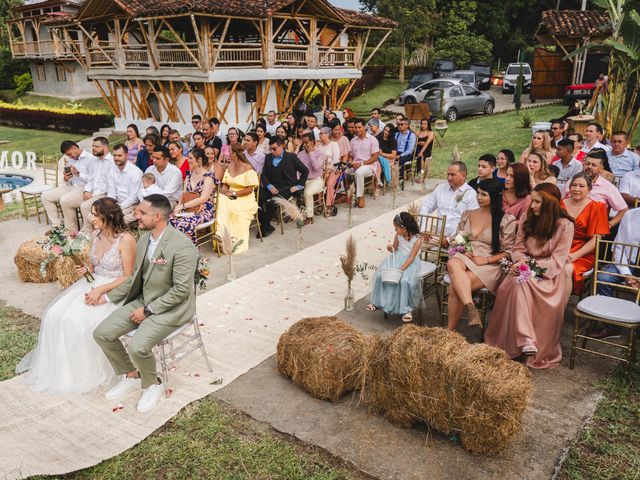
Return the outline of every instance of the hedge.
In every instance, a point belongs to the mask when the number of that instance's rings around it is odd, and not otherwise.
[[[39,107],[11,104],[0,102],[0,124],[9,126],[33,129],[63,131],[77,133],[93,133],[101,128],[110,126],[114,123],[112,116],[84,109],[53,108],[47,109]]]

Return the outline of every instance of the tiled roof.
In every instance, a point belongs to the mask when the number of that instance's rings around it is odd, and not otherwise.
[[[608,14],[603,10],[588,10],[584,11],[566,10],[557,11],[555,10],[542,11],[542,17],[539,32],[544,32],[545,29],[548,34],[556,36],[569,37],[579,37],[607,35],[612,31]]]
[[[394,28],[398,26],[397,21],[382,17],[378,17],[371,15],[351,10],[339,8],[336,9],[346,21],[349,25],[360,26],[377,26],[381,27]]]

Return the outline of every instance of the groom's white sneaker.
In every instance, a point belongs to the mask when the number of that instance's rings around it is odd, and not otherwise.
[[[133,391],[141,389],[141,378],[127,377],[126,373],[115,386],[105,393],[105,398],[108,400],[113,400],[118,399]]]
[[[146,413],[152,410],[159,402],[164,391],[164,385],[160,383],[161,384],[154,384],[144,389],[137,406],[137,411],[140,413]]]

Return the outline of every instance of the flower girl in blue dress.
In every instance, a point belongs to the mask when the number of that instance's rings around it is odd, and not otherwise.
[[[371,301],[366,308],[370,311],[381,309],[388,314],[402,314],[402,321],[407,322],[412,321],[412,311],[422,305],[423,301],[419,254],[422,242],[417,223],[413,216],[407,212],[402,212],[394,218],[393,222],[396,233],[393,244],[387,245],[387,250],[392,253],[381,264],[374,277]],[[389,269],[402,271],[399,282],[386,276],[384,271]]]

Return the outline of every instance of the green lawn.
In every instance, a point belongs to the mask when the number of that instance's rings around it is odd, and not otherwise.
[[[506,112],[501,114],[476,116],[450,123],[444,137],[445,147],[435,146],[433,150],[432,177],[441,178],[446,177],[446,168],[452,157],[451,156],[454,146],[458,147],[462,159],[469,168],[469,179],[476,176],[475,169],[477,160],[482,154],[489,153],[496,155],[500,149],[509,149],[513,151],[517,159],[523,150],[528,147],[531,137],[531,129],[520,126],[516,112]],[[552,118],[557,118],[566,112],[566,107],[559,105],[552,105],[533,108],[536,121],[546,121]]]
[[[79,141],[86,137],[81,134],[63,133],[45,130],[35,130],[0,126],[0,141],[6,140],[10,142],[0,145],[0,151],[22,151],[20,152],[32,151],[36,153],[39,159],[42,154],[46,154],[51,155],[56,154],[60,154],[60,145],[63,140],[67,140]]]
[[[406,89],[406,83],[401,83],[396,79],[383,79],[376,87],[365,93],[346,102],[343,107],[349,107],[358,115],[364,116],[368,118],[372,108],[377,107],[381,107],[386,101],[390,99],[394,100],[398,97],[400,93]]]
[[[4,98],[8,103],[21,103],[25,105],[45,105],[51,107],[68,107],[72,105],[81,106],[88,109],[99,111],[109,114],[113,114],[101,97],[83,99],[79,100],[72,100],[47,96],[28,94],[19,99],[15,95],[14,90],[0,90],[0,99]]]

